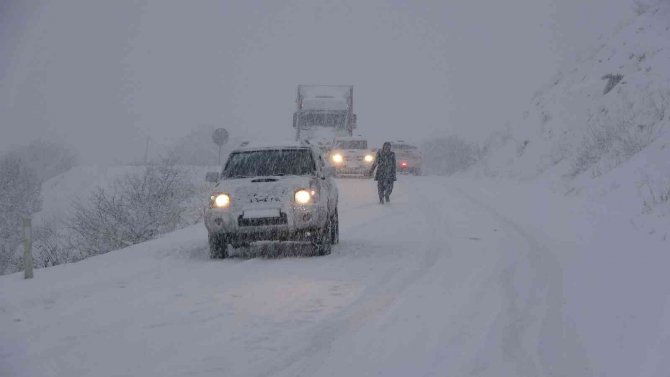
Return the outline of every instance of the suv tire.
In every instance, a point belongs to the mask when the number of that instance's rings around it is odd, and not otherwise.
[[[331,222],[331,244],[334,245],[339,243],[339,216],[337,208],[336,207],[334,214],[332,215]]]
[[[221,259],[228,258],[228,247],[229,241],[225,234],[213,233],[209,233],[209,238],[210,259]]]
[[[316,255],[322,256],[331,254],[332,248],[332,225],[331,216],[328,216],[326,223],[322,229],[320,230],[320,234],[318,239],[314,245]]]

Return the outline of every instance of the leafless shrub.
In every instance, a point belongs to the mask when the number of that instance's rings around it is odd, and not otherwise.
[[[633,3],[633,9],[634,13],[638,16],[642,15],[646,13],[651,9],[652,5],[652,4],[647,1],[635,0]]]
[[[602,124],[588,128],[587,133],[582,146],[576,156],[573,166],[573,175],[577,175],[592,167],[607,157],[610,166],[604,168],[611,168],[617,166],[637,153],[653,142],[658,134],[655,125],[635,125],[629,120],[620,120],[612,124]],[[603,171],[596,171],[594,175],[600,175]]]
[[[643,200],[643,213],[651,213],[660,208],[659,215],[663,216],[670,215],[670,176],[666,175],[665,177],[656,177],[653,179],[646,175],[639,183]]]
[[[15,272],[21,269],[20,258],[17,254],[17,247],[21,244],[22,236],[21,222],[23,218],[29,216],[40,209],[40,182],[38,178],[22,159],[10,154],[0,158],[0,274]]]
[[[640,99],[635,102],[624,99],[621,107],[612,111],[601,111],[602,116],[594,121],[587,129],[581,145],[577,149],[573,164],[571,175],[576,176],[590,169],[595,177],[622,163],[652,143],[659,135],[664,125],[665,113],[668,105],[665,92],[658,92],[655,96],[649,95],[644,101]]]
[[[110,189],[98,188],[91,196],[87,202],[76,202],[70,224],[77,248],[87,255],[101,254],[151,239],[162,233],[169,232],[183,226],[188,222],[184,215],[188,208],[184,203],[191,197],[194,189],[183,170],[171,165],[147,166],[143,172],[128,174],[116,180]]]
[[[59,218],[43,219],[41,223],[33,228],[33,255],[35,267],[40,268],[49,267],[62,264],[75,262],[85,258],[73,243],[70,234],[67,222]]]
[[[611,91],[618,83],[622,81],[624,75],[620,74],[607,74],[602,77],[603,80],[607,80],[607,82],[603,92],[603,95],[605,95]]]
[[[475,144],[467,141],[456,135],[452,135],[447,137],[440,137],[426,141],[422,144],[423,162],[426,170],[437,174],[450,175],[460,171],[464,171],[475,163],[479,159],[480,153],[480,148]]]

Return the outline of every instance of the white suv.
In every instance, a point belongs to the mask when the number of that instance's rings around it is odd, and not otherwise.
[[[222,173],[208,173],[206,180],[217,183],[211,196],[209,206],[205,210],[204,222],[209,234],[210,257],[215,258],[227,258],[229,244],[234,247],[245,246],[256,241],[288,241],[312,244],[316,255],[330,255],[331,245],[339,242],[338,197],[337,187],[332,177],[332,168],[326,166],[320,152],[312,146],[296,143],[275,145],[245,145],[231,152]]]

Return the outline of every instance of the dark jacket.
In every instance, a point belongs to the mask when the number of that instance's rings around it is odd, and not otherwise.
[[[377,152],[375,160],[371,168],[371,174],[376,168],[375,181],[387,180],[396,181],[396,163],[395,154],[392,150],[387,153],[384,153],[382,149]]]

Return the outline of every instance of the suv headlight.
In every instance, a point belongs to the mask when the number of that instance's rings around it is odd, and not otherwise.
[[[221,208],[225,208],[229,206],[231,201],[231,199],[229,195],[225,193],[220,193],[211,196],[211,202],[210,206],[212,207]]]
[[[368,154],[364,156],[364,161],[369,163],[372,162],[373,162],[374,158],[375,157],[370,154]]]
[[[295,192],[294,197],[295,202],[299,203],[300,204],[306,204],[312,201],[312,195],[309,191],[305,189],[302,189]]]
[[[343,162],[343,158],[342,154],[338,153],[334,154],[333,154],[331,158],[334,163],[339,164]]]

